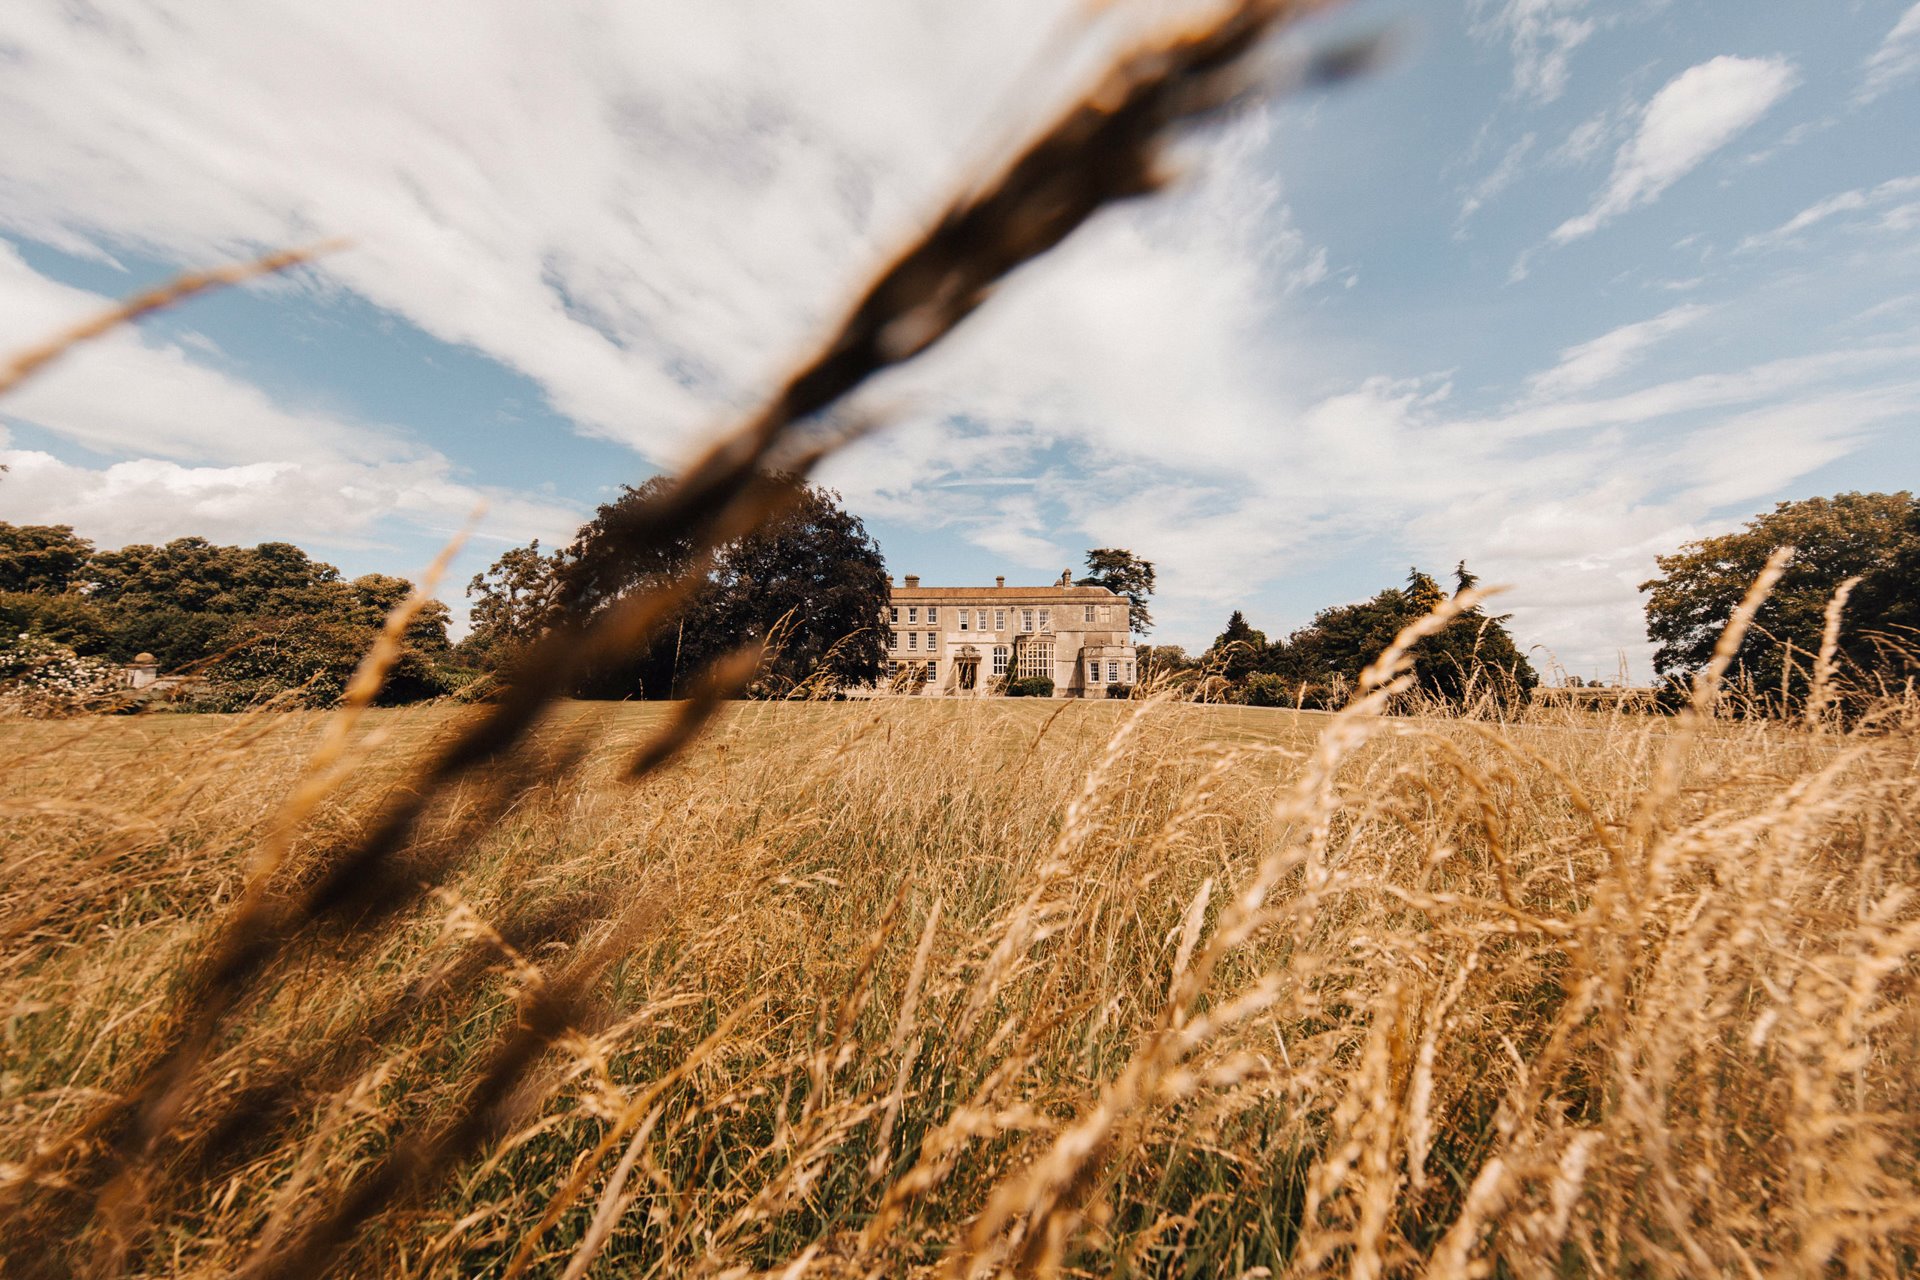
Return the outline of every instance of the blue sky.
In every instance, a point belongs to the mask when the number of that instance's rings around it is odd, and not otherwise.
[[[1092,546],[1125,545],[1161,566],[1158,640],[1204,646],[1235,606],[1272,634],[1402,579],[1409,564],[1507,583],[1517,636],[1581,675],[1648,670],[1637,586],[1657,555],[1790,497],[1915,486],[1920,462],[1920,4],[1551,0],[1373,0],[1298,29],[1305,46],[1384,27],[1398,52],[1385,71],[1335,92],[1278,101],[1182,144],[1175,192],[1101,217],[1051,258],[1021,273],[945,347],[870,389],[860,407],[889,425],[826,470],[901,572],[939,583],[1051,579]],[[353,245],[299,275],[203,300],[89,346],[0,405],[0,519],[70,523],[105,546],[197,533],[227,541],[294,540],[351,572],[417,570],[483,499],[489,512],[446,593],[513,542],[561,539],[620,484],[668,467],[762,392],[875,263],[996,147],[1066,97],[1113,46],[1181,6],[1024,1],[516,5],[503,0],[82,6],[18,0],[0,13],[0,348],[12,348],[175,270],[338,234]]]

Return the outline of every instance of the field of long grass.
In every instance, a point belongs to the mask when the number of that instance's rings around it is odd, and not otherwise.
[[[672,714],[653,707],[563,705],[511,782],[482,770],[439,794],[402,866],[280,937],[255,982],[237,985],[195,1066],[152,1120],[156,1067],[223,972],[208,959],[327,723],[317,714],[0,724],[0,1213],[5,1272],[302,1275],[966,1275],[1021,1271],[1175,1275],[1905,1275],[1920,1267],[1920,1005],[1913,988],[1920,937],[1920,741],[1910,709],[1861,735],[1635,717],[1530,722],[1303,715],[1173,703],[887,702],[735,705],[679,760],[635,782],[624,777],[636,748]],[[310,889],[461,709],[371,713],[261,892],[278,899]]]

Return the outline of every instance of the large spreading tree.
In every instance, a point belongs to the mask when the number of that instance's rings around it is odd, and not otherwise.
[[[1841,638],[1850,680],[1857,685],[1912,669],[1913,626],[1920,625],[1920,514],[1911,493],[1849,493],[1781,503],[1729,534],[1698,540],[1656,560],[1660,575],[1644,583],[1649,637],[1658,645],[1654,669],[1670,681],[1683,683],[1706,665],[1733,612],[1776,548],[1793,547],[1793,555],[1735,655],[1733,674],[1763,700],[1795,703],[1804,696],[1821,642],[1828,603],[1847,579],[1860,578],[1844,613]]]
[[[577,691],[587,697],[677,697],[709,663],[750,643],[769,643],[760,689],[778,695],[814,678],[843,686],[877,681],[885,658],[883,618],[890,584],[879,549],[859,518],[842,509],[837,492],[787,479],[787,512],[769,525],[723,545],[701,574],[692,598],[673,621],[619,660],[591,670]],[[670,482],[657,477],[602,506],[568,547],[542,555],[536,545],[510,552],[471,584],[475,630],[463,648],[491,658],[509,679],[516,655],[563,616],[588,617],[631,594],[655,589],[695,568],[690,546],[648,542],[645,554],[636,554],[629,536]]]
[[[1086,553],[1087,574],[1078,580],[1079,585],[1104,587],[1129,599],[1129,631],[1144,636],[1152,629],[1152,619],[1148,602],[1155,588],[1155,569],[1153,563],[1138,557],[1128,550],[1116,548],[1100,548]]]

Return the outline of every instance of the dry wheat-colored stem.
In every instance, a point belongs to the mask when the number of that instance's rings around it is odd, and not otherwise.
[[[9,392],[69,352],[72,348],[121,326],[205,292],[242,283],[259,276],[281,272],[347,246],[346,240],[332,239],[309,246],[277,250],[250,261],[180,275],[162,285],[140,293],[33,346],[15,353],[0,365],[0,395]]]
[[[1817,735],[1827,729],[1826,708],[1832,699],[1831,685],[1845,607],[1852,592],[1862,579],[1857,575],[1848,578],[1839,585],[1825,608],[1822,635],[1812,676],[1811,686],[1805,710],[1805,722]]]

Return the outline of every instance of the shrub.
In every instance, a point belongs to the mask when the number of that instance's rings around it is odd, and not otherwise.
[[[1258,672],[1248,676],[1239,699],[1247,705],[1262,707],[1294,706],[1296,695],[1296,686],[1280,675]]]
[[[211,666],[190,699],[193,710],[236,712],[277,700],[294,707],[325,708],[337,702],[373,639],[373,632],[354,621],[300,621],[294,624],[256,625],[242,643]],[[441,696],[454,690],[455,684],[427,652],[407,642],[389,670],[376,701],[383,705],[396,705]]]
[[[1111,684],[1107,686],[1105,695],[1108,699],[1123,700],[1131,699],[1133,692],[1133,685],[1121,683],[1119,684]]]
[[[31,716],[52,718],[74,715],[111,706],[122,698],[123,678],[119,668],[103,658],[78,656],[72,649],[33,633],[23,632],[0,650],[0,708]]]
[[[1055,689],[1053,679],[1042,676],[1020,678],[1010,681],[1007,687],[1007,696],[1049,698],[1053,696]]]

